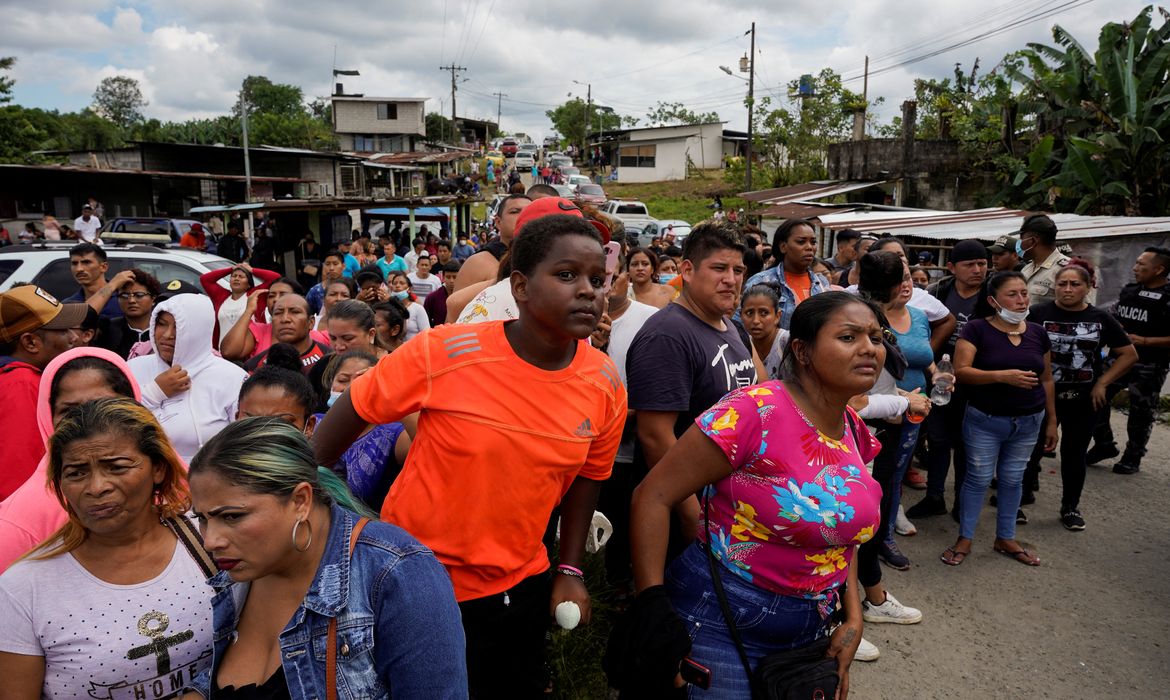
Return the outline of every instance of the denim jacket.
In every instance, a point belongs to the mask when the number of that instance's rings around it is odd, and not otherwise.
[[[762,283],[768,283],[778,285],[780,292],[781,329],[787,330],[793,313],[797,304],[795,294],[786,281],[783,271],[783,262],[779,266],[766,269],[752,276],[743,286],[744,293],[754,285]],[[819,294],[830,290],[830,284],[823,276],[808,271],[811,281],[810,296]],[[739,312],[737,308],[734,319],[739,320]]]
[[[337,617],[337,691],[339,699],[424,698],[468,698],[465,658],[465,642],[460,613],[447,572],[430,551],[397,526],[371,520],[359,535],[351,563],[347,546],[358,516],[335,505],[331,512],[331,526],[324,555],[307,596],[279,637],[283,669],[291,698],[325,699],[327,629],[330,618]],[[213,588],[214,653],[212,668],[193,679],[192,688],[206,698],[212,698],[211,681],[235,632],[250,584],[233,582],[223,570],[207,581]]]

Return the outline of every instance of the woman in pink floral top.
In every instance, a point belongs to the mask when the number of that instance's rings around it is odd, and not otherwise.
[[[789,346],[783,364],[785,379],[734,391],[708,410],[652,470],[633,495],[631,536],[637,596],[632,623],[652,627],[647,655],[674,656],[689,645],[689,658],[711,670],[711,690],[689,687],[690,697],[749,698],[749,680],[721,612],[704,548],[709,541],[738,632],[753,670],[762,657],[780,650],[803,647],[830,633],[830,617],[840,601],[845,620],[833,631],[828,654],[837,658],[844,699],[848,686],[848,670],[861,639],[862,615],[853,560],[857,545],[873,537],[879,520],[880,489],[863,466],[881,449],[863,422],[846,405],[851,397],[870,390],[886,359],[878,313],[871,304],[844,292],[825,292],[801,303],[791,317]],[[666,567],[667,540],[674,509],[704,509],[694,494],[701,490],[710,516],[692,546]],[[664,685],[671,681],[680,658],[654,658],[647,667],[660,669]],[[843,584],[848,584],[851,595],[838,595]]]

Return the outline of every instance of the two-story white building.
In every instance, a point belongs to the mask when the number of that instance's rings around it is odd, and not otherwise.
[[[426,135],[425,124],[425,98],[378,97],[335,95],[331,97],[334,132],[337,138],[339,150],[346,152],[369,153],[404,152],[419,150]]]

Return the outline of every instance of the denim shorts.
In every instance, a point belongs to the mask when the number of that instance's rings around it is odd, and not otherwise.
[[[711,579],[703,543],[695,542],[674,561],[666,572],[665,583],[673,606],[687,628],[692,641],[691,659],[711,670],[711,688],[705,691],[695,686],[688,686],[689,698],[750,698],[750,683],[726,624]],[[753,670],[763,657],[773,652],[807,645],[828,633],[829,620],[821,614],[826,602],[777,594],[754,585],[716,563],[734,621]]]

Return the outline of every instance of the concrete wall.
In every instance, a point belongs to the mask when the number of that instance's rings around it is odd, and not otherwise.
[[[335,169],[337,165],[336,161],[313,158],[301,158],[301,173],[300,177],[312,180],[311,194],[316,197],[319,193],[318,185],[326,185],[329,195],[336,195],[336,178]]]
[[[898,205],[947,210],[964,210],[994,206],[993,198],[1001,186],[990,174],[971,173],[957,141],[929,140],[915,140],[913,147],[913,162],[904,168],[905,142],[901,139],[869,139],[832,144],[828,149],[827,162],[830,178],[846,180],[885,180],[904,176],[909,180],[899,184],[901,199]]]
[[[390,100],[386,101],[397,105],[397,119],[391,120],[378,119],[378,101],[358,101],[336,100],[332,103],[336,131],[340,134],[362,134],[366,135],[389,134],[412,134],[425,135],[424,103],[414,102],[402,102],[394,103]]]

